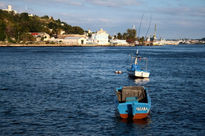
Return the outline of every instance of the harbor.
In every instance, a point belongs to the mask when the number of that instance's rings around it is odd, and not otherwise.
[[[0,136],[101,136],[156,136],[160,135],[205,136],[205,90],[204,86],[205,76],[205,0],[175,0],[169,1],[159,0],[155,1],[143,0],[48,0],[41,1],[30,0],[0,0]]]

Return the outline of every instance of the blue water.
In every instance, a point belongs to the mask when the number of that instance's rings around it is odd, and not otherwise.
[[[0,47],[0,135],[10,136],[35,135],[49,135],[53,136],[60,135],[140,135],[154,136],[159,135],[205,135],[205,45],[181,45],[179,46],[145,47]],[[116,100],[114,88],[126,85],[143,85],[147,87],[152,101],[152,106],[149,118],[132,122],[120,119],[116,111],[115,102]],[[151,74],[149,79],[130,79],[127,74],[126,71],[130,63],[129,55],[135,53],[138,48],[140,55],[148,58],[148,68]],[[115,74],[115,70],[122,70],[123,74]]]

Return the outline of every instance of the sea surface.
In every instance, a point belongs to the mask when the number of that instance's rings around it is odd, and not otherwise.
[[[5,136],[40,136],[82,135],[85,136],[98,135],[96,136],[112,135],[121,136],[119,135],[134,136],[138,135],[147,136],[169,135],[200,136],[205,136],[205,45],[178,45],[180,46],[132,47],[0,47],[0,135]],[[152,102],[151,113],[147,119],[134,121],[121,120],[116,109],[116,104],[115,87],[142,85],[148,88]],[[130,56],[135,54],[138,48],[140,55],[148,58],[148,69],[151,73],[149,79],[132,79],[128,77],[126,70],[130,65]],[[115,70],[121,70],[123,74],[115,74]]]

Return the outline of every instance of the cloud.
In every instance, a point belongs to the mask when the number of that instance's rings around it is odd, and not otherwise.
[[[138,2],[135,0],[84,0],[87,2],[94,5],[109,7],[118,7],[129,6],[134,5],[132,6],[137,6],[141,3],[139,2]]]
[[[82,6],[83,5],[83,1],[85,0],[15,0],[15,2],[24,3],[24,4],[27,3],[40,5],[45,4],[49,4],[47,5],[51,4],[55,5],[60,4],[65,4],[63,5],[67,4],[73,6]]]
[[[115,23],[117,20],[104,17],[89,16],[85,16],[81,14],[79,14],[75,13],[77,14],[63,13],[58,14],[63,17],[67,20],[68,20],[68,23],[77,24],[81,23],[84,24],[102,24],[106,25],[104,24],[110,24],[108,25]]]
[[[3,8],[5,8],[5,4],[2,2],[0,2],[0,6],[1,10]]]
[[[187,7],[180,7],[178,8],[163,8],[159,9],[161,8],[156,9],[157,12],[163,14],[174,16],[176,15],[177,16],[186,16],[197,17],[195,16],[201,17],[205,17],[205,8],[203,7],[199,8],[198,6],[197,8],[191,7],[193,8]]]
[[[77,0],[52,0],[55,2],[67,4],[74,6],[82,6],[83,4],[84,3],[80,0],[81,1]]]

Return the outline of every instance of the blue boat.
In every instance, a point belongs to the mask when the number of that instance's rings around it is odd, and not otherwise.
[[[141,119],[145,118],[149,115],[151,107],[151,99],[146,88],[142,86],[123,86],[125,87],[116,88],[116,93],[118,100],[118,104],[117,108],[121,118],[126,119],[130,118],[133,119]]]
[[[127,70],[130,77],[139,78],[149,78],[150,73],[151,72],[147,71],[147,58],[145,57],[140,57],[138,54],[138,50],[136,53],[136,56],[132,57],[132,63],[130,68],[128,69]],[[134,57],[134,61],[133,63],[133,59]]]

